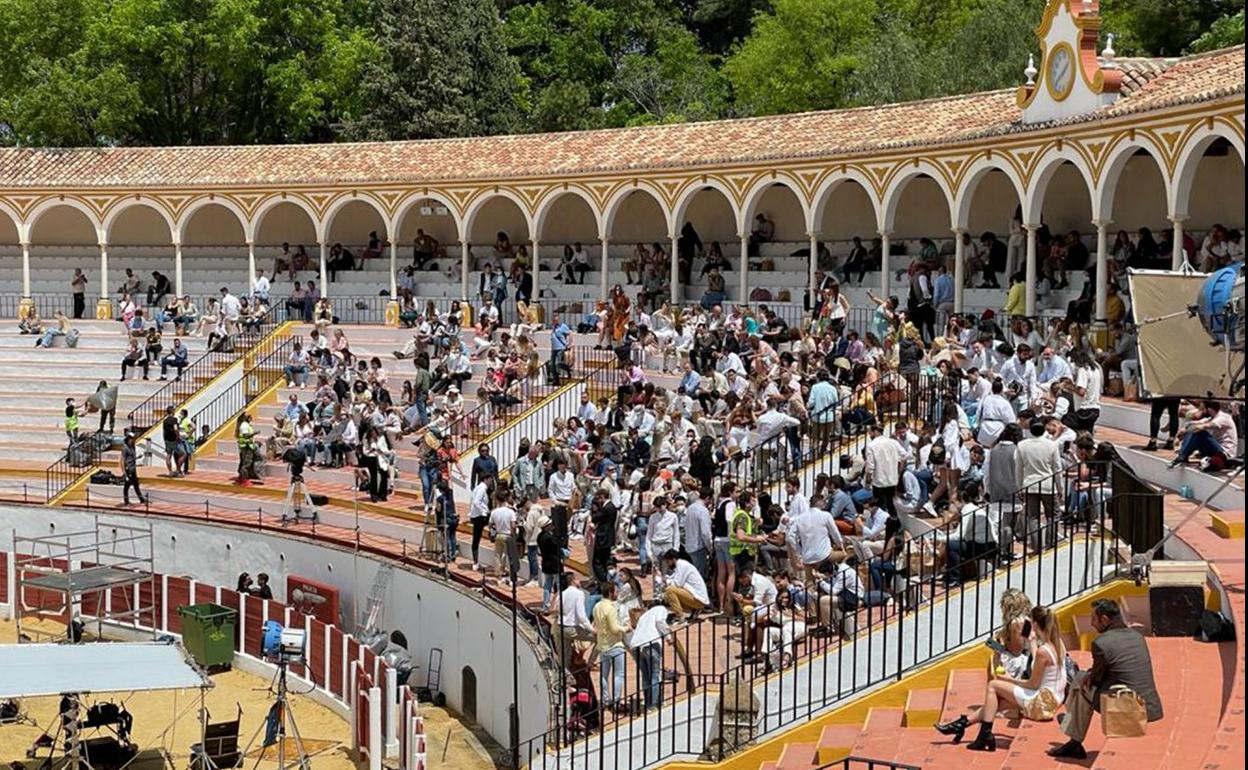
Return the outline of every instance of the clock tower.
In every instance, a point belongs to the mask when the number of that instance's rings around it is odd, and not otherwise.
[[[1098,57],[1097,48],[1100,29],[1099,0],[1048,0],[1037,34],[1041,51],[1039,61],[1030,58],[1026,72],[1029,81],[1018,90],[1017,98],[1024,123],[1031,124],[1062,120],[1089,113],[1116,100],[1123,76],[1113,61],[1112,38],[1103,55]]]

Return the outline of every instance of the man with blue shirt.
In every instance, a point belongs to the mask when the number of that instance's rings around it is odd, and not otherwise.
[[[936,269],[936,273],[933,285],[932,303],[937,313],[942,325],[946,322],[950,314],[954,312],[954,283],[952,277],[948,275],[947,269],[944,264],[939,264]]]
[[[571,330],[558,314],[554,314],[552,320],[551,347],[552,353],[550,371],[551,385],[557,387],[560,383],[560,371],[562,370],[571,376],[572,372],[571,368],[564,359],[569,345]]]
[[[811,388],[807,402],[807,406],[811,421],[812,437],[817,446],[817,453],[821,455],[826,453],[834,432],[838,411],[835,407],[839,402],[839,393],[830,380],[830,375],[826,369],[821,369],[817,376],[817,381]]]

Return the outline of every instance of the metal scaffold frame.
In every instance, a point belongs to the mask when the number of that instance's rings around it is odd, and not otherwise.
[[[76,641],[75,624],[93,621],[96,638],[102,638],[105,625],[151,628],[152,639],[156,637],[157,594],[154,572],[154,542],[152,526],[109,520],[95,515],[92,529],[34,537],[21,536],[14,532],[13,545],[16,595],[13,605],[19,641]],[[65,625],[62,635],[23,622],[24,617],[52,619]],[[48,594],[61,597],[55,606],[44,606]],[[84,614],[84,598],[95,597],[87,603],[95,610],[91,615]]]

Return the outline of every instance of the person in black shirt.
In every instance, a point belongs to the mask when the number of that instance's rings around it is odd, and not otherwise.
[[[174,405],[167,405],[162,424],[162,436],[166,458],[166,468],[170,477],[175,478],[184,475],[178,470],[181,466],[180,455],[183,451],[183,447]]]
[[[985,254],[983,272],[983,282],[978,288],[1001,288],[996,273],[1006,270],[1008,263],[1008,248],[1006,244],[998,239],[994,232],[985,232],[981,237],[981,245]]]
[[[562,550],[552,522],[551,518],[543,514],[538,521],[539,533],[536,541],[540,558],[540,571],[542,575],[543,598],[542,603],[542,613],[549,611],[551,598],[558,593],[558,579],[562,571]]]
[[[139,479],[137,473],[137,450],[135,446],[135,438],[133,433],[127,431],[121,450],[121,467],[124,478],[123,487],[123,506],[131,505],[129,494],[132,487],[136,495],[139,503],[145,505],[148,501],[141,491]]]
[[[269,585],[269,577],[266,572],[257,574],[257,583],[250,593],[257,598],[264,600],[269,600],[273,599],[272,589]]]
[[[615,505],[611,503],[605,490],[600,490],[595,494],[591,507],[591,520],[594,527],[594,542],[591,563],[593,578],[600,584],[606,584],[609,579],[608,569],[615,543],[615,535],[618,517],[618,511]]]
[[[483,443],[478,446],[478,454],[471,467],[470,478],[471,487],[475,488],[479,480],[485,477],[497,477],[499,469],[497,460],[491,455],[488,444]]]

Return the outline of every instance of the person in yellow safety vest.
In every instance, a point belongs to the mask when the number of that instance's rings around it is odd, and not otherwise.
[[[79,420],[79,413],[73,398],[67,398],[65,409],[65,431],[67,435],[70,448],[78,442]]]
[[[181,459],[182,465],[180,469],[183,474],[189,473],[190,458],[194,451],[196,439],[196,429],[187,409],[182,409],[179,413],[179,429],[183,446],[183,454]]]
[[[729,539],[729,553],[734,561],[737,573],[742,572],[744,567],[753,563],[759,545],[766,542],[766,536],[754,534],[755,522],[753,514],[754,494],[745,490],[738,496],[736,509],[730,524]],[[735,615],[740,608],[731,608]]]
[[[235,430],[235,437],[238,443],[239,453],[238,482],[244,485],[259,478],[255,471],[256,447],[256,437],[251,416],[244,412],[239,416]]]

